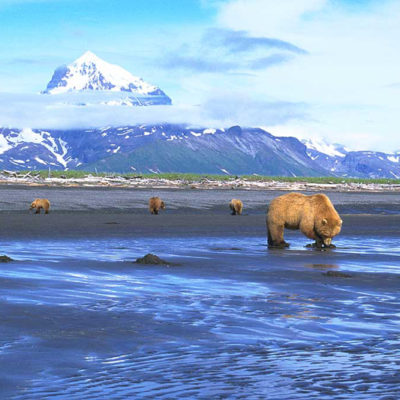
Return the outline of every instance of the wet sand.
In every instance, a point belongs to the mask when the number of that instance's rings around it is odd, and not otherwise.
[[[0,238],[6,239],[17,238],[35,239],[50,238],[80,238],[84,237],[99,238],[109,238],[125,237],[135,239],[142,237],[153,237],[157,238],[166,237],[215,236],[266,236],[265,213],[238,216],[234,217],[229,214],[227,207],[219,212],[184,210],[174,213],[169,210],[156,216],[150,215],[146,209],[134,212],[104,212],[98,211],[90,212],[86,211],[70,213],[66,212],[52,212],[48,215],[20,214],[0,213]],[[363,235],[367,236],[380,235],[390,236],[399,234],[400,226],[400,215],[375,215],[361,214],[355,215],[341,214],[344,223],[341,235]],[[292,240],[308,243],[312,242],[297,232],[288,231],[286,235],[297,238]]]
[[[337,250],[319,251],[303,247],[310,241],[297,232],[288,232],[287,237],[292,246],[285,250],[268,250],[266,246],[265,217],[266,204],[277,192],[221,191],[163,191],[108,189],[45,189],[39,193],[31,188],[0,188],[0,250],[17,261],[0,265],[0,385],[4,398],[27,399],[219,398],[318,399],[395,399],[400,389],[400,234],[397,196],[381,194],[329,194],[344,219],[343,231],[335,241]],[[26,208],[33,197],[49,197],[53,208],[49,215],[31,215]],[[150,251],[180,266],[142,266],[131,262]],[[146,208],[147,198],[157,193],[167,202],[167,210],[157,216],[150,215]],[[245,205],[244,216],[229,215],[228,201],[234,197],[243,199]]]

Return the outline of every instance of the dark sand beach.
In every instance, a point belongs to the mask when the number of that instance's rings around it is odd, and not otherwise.
[[[400,197],[389,193],[328,193],[344,221],[342,232],[334,241],[338,249],[323,251],[304,248],[310,241],[298,232],[288,232],[286,236],[292,247],[284,250],[269,250],[266,246],[265,214],[267,203],[281,192],[238,190],[152,190],[148,189],[11,187],[0,186],[0,253],[12,257],[16,261],[0,264],[0,386],[3,398],[20,399],[232,398],[243,399],[396,399],[400,390]],[[27,209],[34,197],[48,197],[53,205],[49,215],[35,215]],[[157,194],[165,200],[167,209],[158,216],[151,216],[147,209],[148,198]],[[150,251],[175,265],[140,265],[132,262]],[[241,198],[244,203],[244,216],[230,216],[228,204],[231,198]]]

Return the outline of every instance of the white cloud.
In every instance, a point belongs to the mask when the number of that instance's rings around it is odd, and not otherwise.
[[[243,29],[256,34],[261,34],[274,37],[278,34],[281,39],[290,32],[297,29],[300,21],[303,17],[321,10],[327,4],[327,0],[261,0],[232,0],[220,5],[218,20],[219,24],[234,29]]]
[[[369,147],[388,151],[399,147],[398,136],[398,124],[395,117],[400,111],[398,92],[390,86],[393,82],[398,82],[400,77],[400,53],[396,51],[400,34],[400,3],[396,1],[373,2],[353,9],[344,6],[344,2],[325,0],[232,0],[220,4],[218,19],[219,28],[245,30],[252,35],[273,37],[290,42],[306,50],[309,54],[267,71],[259,71],[254,82],[254,88],[258,95],[292,103],[305,103],[309,105],[310,118],[300,124],[289,121],[284,129],[285,133],[309,132],[309,135],[323,136],[330,141],[340,141],[358,148]]]
[[[80,106],[65,103],[71,99],[68,95],[53,95],[0,94],[0,127],[56,129],[92,128],[108,126],[118,126],[140,124],[162,123],[183,124],[205,127],[227,127],[239,124],[246,126],[261,125],[268,124],[272,126],[284,123],[289,120],[303,118],[305,113],[305,106],[301,104],[296,104],[262,101],[249,97],[245,98],[239,93],[227,92],[223,95],[207,98],[202,105],[194,106],[181,105],[169,106],[147,106],[137,107],[104,105],[100,104]],[[76,101],[76,95],[71,100]]]

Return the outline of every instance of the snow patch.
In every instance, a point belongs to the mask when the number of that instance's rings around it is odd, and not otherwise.
[[[10,146],[7,140],[3,135],[4,129],[3,128],[3,132],[0,135],[0,154],[2,154],[12,148],[12,146]]]
[[[336,146],[332,144],[328,144],[328,143],[321,139],[306,139],[301,141],[303,142],[301,143],[305,144],[308,149],[314,150],[332,157],[345,157],[345,154],[339,151],[338,150]]]
[[[39,163],[45,165],[47,165],[47,163],[40,158],[38,157],[33,158]]]
[[[400,156],[387,156],[387,159],[392,162],[397,163],[399,163],[400,159]]]

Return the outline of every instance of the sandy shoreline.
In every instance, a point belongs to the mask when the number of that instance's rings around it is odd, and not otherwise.
[[[148,236],[192,236],[196,235],[209,236],[265,236],[265,216],[268,204],[271,199],[283,192],[276,191],[222,190],[203,191],[172,189],[157,189],[80,188],[0,186],[0,238],[19,237],[104,237],[129,236],[133,237]],[[333,192],[328,195],[344,220],[343,233],[358,232],[372,235],[378,225],[380,235],[383,228],[389,233],[397,231],[400,220],[400,204],[397,193],[341,193]],[[29,208],[30,202],[37,197],[50,198],[51,210],[49,215],[35,215]],[[165,201],[167,209],[156,216],[150,215],[147,206],[149,197],[158,195]],[[244,212],[242,216],[231,216],[228,205],[231,198],[241,198],[244,204]]]

